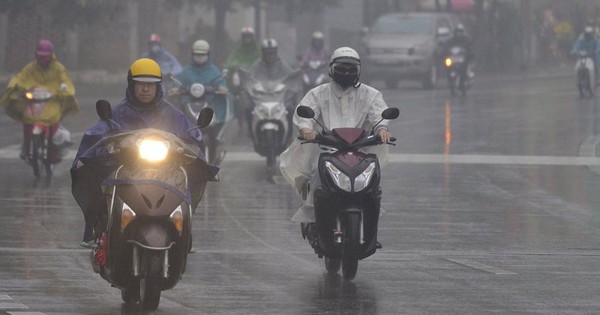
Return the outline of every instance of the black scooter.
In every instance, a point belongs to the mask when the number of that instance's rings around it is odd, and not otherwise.
[[[447,81],[452,95],[456,95],[457,91],[460,91],[461,96],[465,96],[466,92],[470,85],[470,79],[468,73],[468,68],[466,57],[466,53],[463,48],[458,46],[453,46],[449,51],[449,55],[445,58],[444,62],[447,69]]]
[[[106,153],[107,158],[115,162],[116,168],[104,182],[108,214],[105,231],[100,238],[100,247],[91,252],[91,257],[93,269],[113,286],[121,289],[123,301],[127,303],[139,303],[142,309],[146,311],[156,310],[159,304],[161,291],[173,288],[181,277],[185,270],[188,253],[191,247],[191,233],[192,201],[189,193],[188,182],[193,174],[189,175],[185,168],[198,162],[196,151],[170,132],[148,128],[108,135],[103,138],[90,149],[101,150]],[[101,119],[113,124],[110,103],[100,100],[97,104],[97,111]],[[212,119],[213,109],[207,108],[201,111],[197,123],[198,128],[206,127]]]
[[[398,108],[387,108],[382,114],[382,118],[370,132],[361,128],[336,128],[330,131],[320,122],[315,120],[323,129],[312,142],[299,137],[303,144],[312,143],[331,149],[320,154],[318,164],[318,171],[321,181],[321,187],[314,187],[314,200],[316,224],[302,224],[303,237],[307,238],[320,258],[325,257],[326,270],[330,273],[337,273],[341,266],[344,279],[353,279],[356,274],[359,260],[371,256],[380,246],[377,240],[377,232],[382,192],[380,186],[380,167],[377,155],[363,152],[360,148],[383,144],[379,137],[374,134],[375,127],[384,119],[396,119],[399,114]],[[301,117],[314,119],[315,112],[307,106],[299,106],[296,113]],[[307,230],[316,228],[316,233]]]

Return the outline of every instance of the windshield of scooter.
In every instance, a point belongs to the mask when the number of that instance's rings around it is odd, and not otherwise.
[[[171,133],[161,130],[149,128],[115,134],[104,137],[82,155],[81,160],[88,163],[98,163],[103,166],[119,170],[114,175],[104,180],[104,184],[111,185],[134,184],[150,184],[159,185],[180,195],[184,199],[189,200],[189,192],[187,188],[187,176],[181,169],[182,165],[193,163],[198,160],[198,155],[192,147]],[[155,145],[150,154],[154,159],[145,156],[143,150],[147,150],[147,142]],[[156,146],[165,150],[164,155],[160,155],[160,150],[156,151]]]

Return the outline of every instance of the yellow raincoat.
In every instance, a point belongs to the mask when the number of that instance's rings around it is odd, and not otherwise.
[[[40,122],[46,125],[52,125],[60,122],[62,116],[76,113],[79,109],[79,105],[75,97],[75,88],[64,66],[53,56],[48,68],[44,69],[35,61],[28,64],[16,75],[9,81],[5,93],[0,102],[6,113],[12,118],[22,123],[29,124]],[[25,101],[22,95],[24,91],[35,87],[44,87],[48,89],[53,96],[46,106],[42,115],[35,119],[28,115],[24,115],[25,109]],[[60,89],[62,83],[66,84],[66,88]]]

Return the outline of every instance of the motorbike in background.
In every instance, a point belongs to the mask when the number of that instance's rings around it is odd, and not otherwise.
[[[586,97],[586,92],[590,98],[594,96],[595,82],[595,73],[593,57],[589,52],[585,50],[580,50],[577,55],[577,59],[575,68],[577,75],[577,85],[580,97],[582,98]]]
[[[377,233],[382,192],[380,186],[380,167],[377,155],[366,153],[360,149],[367,147],[384,144],[374,131],[376,126],[385,119],[396,119],[399,114],[398,108],[387,108],[382,114],[382,119],[369,131],[359,128],[336,128],[329,131],[321,122],[314,120],[323,128],[314,140],[307,141],[300,137],[302,144],[311,143],[317,144],[325,151],[319,155],[318,170],[321,182],[321,187],[308,187],[314,190],[314,202],[316,223],[302,224],[302,232],[320,258],[325,257],[325,265],[328,273],[337,273],[341,265],[343,277],[350,280],[356,276],[359,260],[369,257],[381,246],[377,241]],[[314,119],[315,112],[307,106],[298,106],[297,113],[300,117]]]
[[[305,93],[317,86],[329,81],[328,71],[328,67],[320,60],[312,60],[308,62],[303,74],[304,91]]]
[[[53,174],[53,168],[54,164],[58,159],[58,152],[52,140],[57,130],[58,125],[51,126],[46,124],[39,120],[45,110],[48,103],[53,97],[52,93],[45,87],[35,87],[24,92],[24,97],[25,101],[24,118],[30,121],[34,121],[32,129],[32,134],[27,152],[29,152],[26,161],[32,166],[35,178],[40,178],[44,172],[50,178]]]
[[[294,85],[299,79],[301,72],[297,71],[277,80],[259,80],[255,78],[248,72],[242,71],[245,103],[251,110],[250,133],[252,139],[255,151],[260,155],[266,157],[266,161],[267,177],[269,178],[276,174],[276,164],[277,158],[287,147],[291,141],[291,113],[287,111],[291,106],[295,106],[295,99],[297,95]]]
[[[225,112],[226,121],[222,122],[213,121],[203,132],[206,136],[203,140],[205,148],[205,156],[209,164],[218,165],[223,161],[226,151],[222,149],[224,141],[224,133],[229,123],[228,118],[234,114],[229,112],[230,108],[229,103],[229,99],[227,95],[219,93],[214,87],[198,83],[194,83],[188,88],[171,75],[170,79],[178,90],[177,95],[179,99],[175,102],[184,113],[190,122],[194,123],[197,120],[202,109],[209,107],[216,111],[212,103],[208,101],[208,97],[223,97],[226,101],[226,114]],[[175,94],[170,93],[169,97],[173,97]]]
[[[117,167],[103,182],[108,210],[105,227],[98,227],[97,231],[105,231],[98,235],[99,247],[93,250],[90,255],[93,270],[113,286],[120,289],[123,301],[127,303],[138,303],[144,311],[153,311],[158,308],[162,291],[173,288],[185,272],[188,253],[191,247],[192,213],[188,182],[192,180],[186,171],[186,167],[199,163],[197,153],[182,140],[170,133],[162,130],[148,128],[125,132],[113,132],[98,141],[91,149],[100,149],[108,154],[101,157],[104,161]],[[97,108],[100,118],[110,124],[116,124],[112,119],[110,103],[98,101]],[[203,109],[198,118],[197,127],[202,128],[209,124],[213,115],[212,109]]]
[[[242,91],[242,84],[239,69],[232,70],[224,69],[223,72],[223,76],[227,82],[227,85],[230,93],[235,104],[235,117],[238,121],[239,133],[242,134],[244,129],[244,125],[245,121],[244,112],[245,105],[243,104],[243,100],[241,95]]]
[[[466,95],[466,90],[470,87],[471,81],[470,75],[466,58],[466,53],[463,47],[455,46],[450,48],[449,53],[444,62],[447,69],[447,81],[452,95],[456,95],[458,90],[462,96]]]

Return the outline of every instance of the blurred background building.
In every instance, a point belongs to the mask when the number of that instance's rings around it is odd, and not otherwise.
[[[311,33],[322,30],[329,48],[359,45],[362,28],[371,24],[375,18],[383,13],[401,11],[441,10],[454,12],[462,18],[475,42],[479,67],[492,70],[509,69],[521,69],[542,64],[557,64],[567,59],[571,45],[586,22],[600,23],[600,0],[321,0],[105,0],[101,1],[83,0],[2,0],[0,4],[0,73],[13,73],[32,60],[35,43],[39,38],[49,38],[55,43],[58,58],[70,69],[79,70],[115,71],[120,72],[147,49],[147,41],[151,33],[159,33],[166,49],[175,54],[182,63],[188,63],[190,58],[189,50],[192,42],[200,38],[208,39],[213,48],[213,59],[219,65],[239,38],[240,28],[248,25],[257,28],[259,38],[272,37],[281,42],[281,56],[292,65],[309,44]]]

